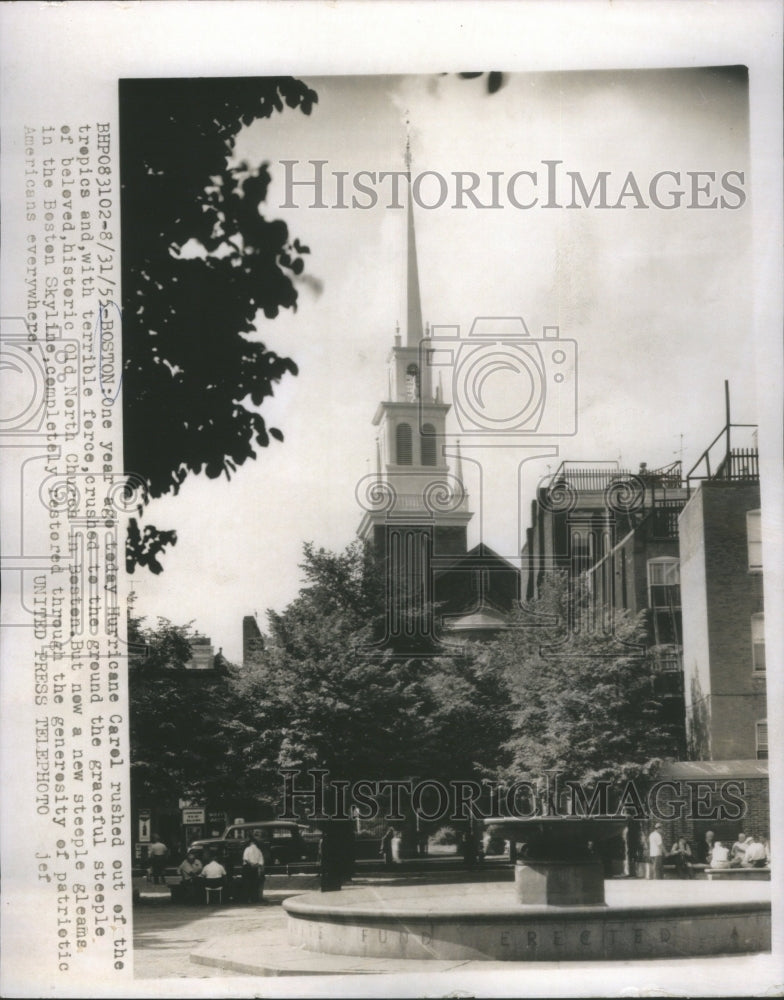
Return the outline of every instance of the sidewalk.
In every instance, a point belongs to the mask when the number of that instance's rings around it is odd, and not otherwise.
[[[293,891],[311,891],[316,890],[320,887],[319,876],[314,874],[288,875],[275,875],[266,876],[264,896],[269,894],[274,898],[279,894],[284,898]],[[144,876],[136,876],[132,880],[134,902],[142,905],[153,904],[172,904],[171,888],[179,884],[179,878],[174,876],[167,878],[165,885],[153,884]],[[225,905],[235,905],[230,902]]]

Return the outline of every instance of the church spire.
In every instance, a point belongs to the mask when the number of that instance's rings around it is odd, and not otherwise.
[[[407,275],[406,286],[407,306],[406,347],[418,347],[424,333],[420,293],[414,224],[412,191],[411,184],[411,158],[410,135],[407,122],[407,132],[405,162],[408,183],[407,212]]]

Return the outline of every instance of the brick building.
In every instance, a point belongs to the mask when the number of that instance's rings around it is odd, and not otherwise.
[[[689,758],[719,773],[723,780],[737,779],[744,782],[748,816],[734,825],[739,829],[753,822],[756,835],[767,836],[769,829],[767,770],[768,745],[762,547],[760,529],[760,489],[755,427],[734,424],[728,423],[689,473],[690,497],[679,518],[684,641],[684,681]]]
[[[581,616],[580,627],[611,632],[614,613],[626,611],[633,615],[647,610],[648,643],[655,650],[656,686],[671,702],[672,719],[683,724],[683,698],[681,648],[682,634],[679,574],[678,515],[687,500],[679,461],[663,469],[650,470],[643,463],[636,474],[608,462],[586,465],[565,461],[539,488],[531,507],[531,521],[523,551],[527,600],[536,598],[548,573],[564,571],[572,582],[585,581],[588,607],[574,609]]]
[[[646,561],[629,562],[629,554],[638,550],[643,539],[653,559],[655,543],[659,543],[662,556],[677,557],[677,515],[686,498],[679,462],[662,469],[649,470],[643,462],[637,473],[622,469],[614,462],[594,462],[589,465],[566,461],[539,486],[531,507],[531,522],[523,549],[523,566],[526,579],[526,599],[532,600],[539,594],[545,575],[562,569],[574,580],[601,564],[606,571],[612,561],[617,562],[608,578],[603,580],[596,600],[635,611],[647,605]],[[614,555],[624,553],[625,558],[616,560]]]

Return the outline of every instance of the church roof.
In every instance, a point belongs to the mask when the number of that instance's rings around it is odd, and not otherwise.
[[[519,574],[520,569],[496,552],[489,546],[484,543],[480,543],[464,554],[453,557],[448,562],[440,556],[438,560],[438,568],[435,573],[436,578],[444,573],[450,573],[462,568],[473,569],[486,568],[491,565]]]
[[[484,604],[479,608],[466,615],[445,622],[445,627],[449,632],[462,631],[481,631],[502,629],[508,624],[507,616],[488,604]]]

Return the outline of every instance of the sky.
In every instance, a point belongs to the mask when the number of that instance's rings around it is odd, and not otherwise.
[[[228,481],[191,477],[177,496],[151,503],[144,520],[179,532],[159,578],[138,570],[132,581],[138,614],[192,623],[233,661],[241,662],[241,618],[256,613],[263,630],[268,607],[279,610],[298,593],[303,542],[339,551],[354,539],[362,512],[354,495],[358,481],[370,472],[376,451],[372,415],[387,390],[386,357],[405,314],[406,212],[389,206],[389,186],[378,184],[379,202],[374,208],[339,208],[332,174],[345,171],[349,206],[352,180],[359,171],[402,171],[408,134],[414,177],[427,171],[414,212],[424,321],[459,327],[463,339],[477,316],[523,317],[533,340],[549,325],[576,344],[577,433],[560,438],[541,435],[498,447],[458,432],[474,518],[469,528],[469,545],[481,540],[514,562],[519,552],[536,483],[562,460],[659,467],[682,457],[687,470],[724,424],[724,380],[729,378],[734,422],[756,422],[755,377],[759,364],[752,343],[748,97],[743,74],[708,69],[522,74],[508,76],[499,92],[488,95],[484,79],[464,80],[452,75],[305,78],[320,97],[311,117],[292,111],[250,125],[238,137],[235,159],[269,163],[273,179],[264,214],[287,221],[292,234],[311,248],[296,310],[258,323],[258,335],[269,348],[296,359],[301,374],[283,381],[261,412],[286,435]],[[598,172],[608,171],[608,203],[614,204],[630,171],[649,205],[648,182],[659,171],[680,172],[685,198],[677,209],[637,208],[632,195],[623,209],[516,207],[502,194],[498,209],[454,208],[454,171],[470,171],[481,177],[480,200],[488,203],[492,172],[506,180],[518,171],[536,172],[541,197],[547,161],[557,161],[561,172],[579,172],[589,191]],[[741,199],[718,182],[727,171],[744,171],[747,200],[739,208],[686,208],[692,197],[686,171],[715,172],[714,193],[735,207]],[[311,207],[311,190],[302,186],[286,201],[284,160],[295,160],[294,179],[313,178],[309,160],[325,160],[324,208]],[[531,180],[521,177],[515,190],[521,203],[532,196]],[[436,208],[438,189],[434,173],[445,177],[450,196]],[[569,204],[571,191],[565,186],[558,204]],[[521,489],[516,470],[524,458]]]

